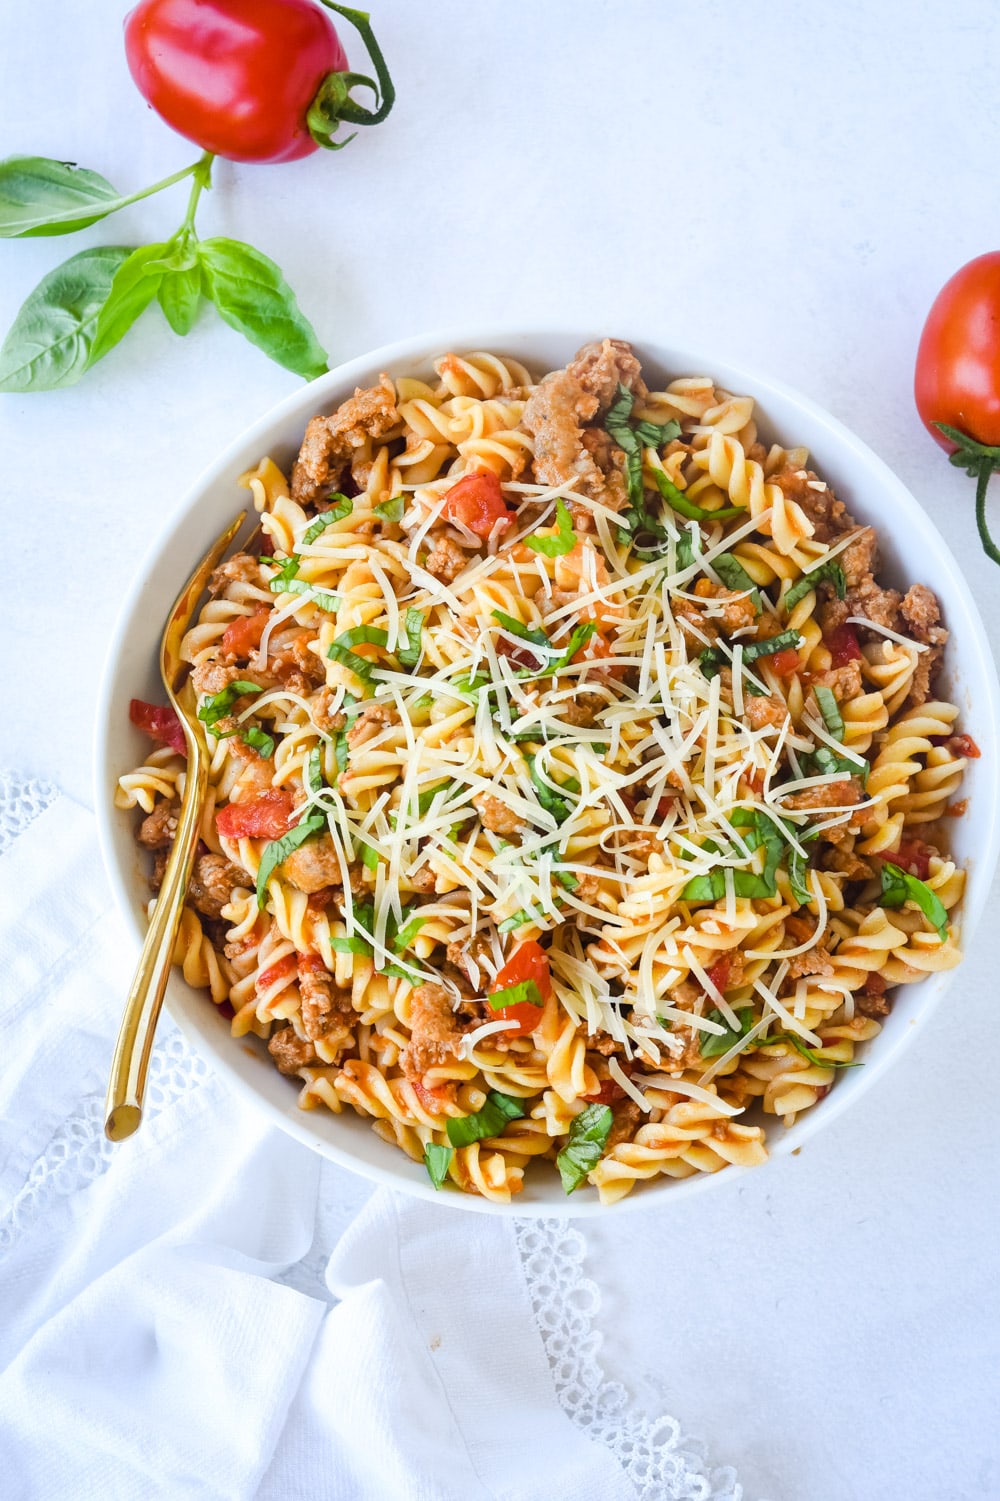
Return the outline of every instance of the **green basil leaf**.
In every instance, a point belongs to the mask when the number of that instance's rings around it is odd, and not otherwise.
[[[198,242],[198,255],[204,274],[206,292],[225,321],[279,364],[309,381],[328,371],[327,359],[312,327],[301,312],[294,295],[276,264],[251,246],[228,238],[216,238]]]
[[[568,1194],[574,1191],[594,1168],[603,1154],[613,1122],[613,1112],[609,1106],[594,1103],[587,1106],[571,1123],[567,1145],[558,1155],[556,1161],[564,1190]]]
[[[821,746],[803,759],[803,770],[812,775],[829,775],[836,772],[847,772],[853,777],[861,776],[864,787],[866,786],[870,769],[869,761],[862,759],[860,764],[836,753],[828,746]]]
[[[386,501],[375,504],[373,508],[375,514],[379,515],[385,521],[397,524],[402,521],[404,510],[404,497],[400,494]]]
[[[0,238],[60,235],[73,232],[91,225],[124,204],[125,200],[103,176],[74,164],[41,157],[13,156],[0,162]]]
[[[238,698],[245,695],[258,694],[263,691],[260,686],[249,681],[236,680],[217,693],[207,698],[197,712],[197,718],[210,727],[229,713]]]
[[[832,690],[825,686],[814,686],[813,691],[825,725],[831,736],[838,740],[843,741],[845,733],[844,723],[837,700]]]
[[[406,635],[406,645],[399,648],[397,654],[399,662],[405,666],[415,666],[419,660],[421,649],[421,639],[424,622],[424,614],[420,610],[410,607],[406,612],[404,623]]]
[[[267,883],[272,873],[287,857],[310,837],[324,829],[326,820],[322,814],[311,813],[280,838],[267,844],[262,854],[256,884],[258,909],[264,909],[267,897]]]
[[[556,504],[557,535],[553,537],[532,536],[523,539],[527,547],[550,558],[566,555],[572,551],[576,544],[576,537],[570,512],[564,501],[560,497]]]
[[[510,917],[497,925],[497,931],[502,934],[506,934],[534,921],[533,916],[524,909],[520,909]]]
[[[486,1103],[479,1112],[463,1117],[450,1117],[445,1124],[450,1143],[455,1147],[465,1147],[476,1141],[501,1135],[507,1123],[511,1120],[521,1118],[526,1114],[522,1100],[491,1090],[488,1095]]]
[[[122,247],[102,247],[78,253],[44,277],[20,308],[0,350],[0,391],[27,392],[56,389],[76,383],[88,367],[90,350],[98,317],[111,289],[115,275],[133,252]]]
[[[322,790],[326,785],[323,773],[322,758],[319,747],[315,745],[310,752],[306,764],[306,783],[308,790],[312,793],[316,793]]]
[[[836,1060],[830,1060],[822,1058],[817,1051],[808,1047],[802,1039],[792,1033],[785,1032],[773,1035],[761,1040],[759,1046],[767,1046],[778,1043],[783,1043],[791,1046],[815,1066],[825,1068],[847,1068],[863,1066],[861,1061],[851,1062]]]
[[[728,589],[738,592],[748,591],[750,600],[756,613],[760,614],[762,607],[760,591],[735,555],[726,553],[713,559],[711,565]]]
[[[436,1190],[440,1190],[444,1185],[454,1154],[453,1149],[440,1144],[430,1142],[425,1145],[424,1160],[427,1172]]]
[[[390,935],[386,932],[390,939],[389,945],[395,953],[402,954],[411,946],[416,936],[430,919],[418,915],[411,918],[400,928]]]
[[[349,758],[349,743],[345,731],[337,731],[334,741],[334,752],[338,773],[342,774],[347,770]]]
[[[347,667],[365,682],[369,682],[378,664],[356,654],[350,648],[359,644],[372,644],[385,647],[389,636],[383,628],[360,626],[341,633],[327,650],[327,656]]]
[[[597,629],[596,622],[591,620],[583,623],[574,628],[571,634],[568,645],[562,655],[544,669],[544,675],[554,674],[571,664],[573,658],[576,654],[590,639]]]
[[[123,337],[157,294],[164,272],[151,268],[151,263],[157,260],[167,248],[165,244],[155,244],[141,247],[133,252],[116,273],[107,298],[98,316],[90,352],[88,365],[92,366],[105,356]]]
[[[702,1033],[699,1043],[699,1050],[703,1058],[721,1056],[738,1040],[746,1036],[754,1021],[753,1006],[737,1008],[735,1013],[739,1023],[738,1029],[733,1029],[722,1012],[715,1007],[705,1015],[707,1019],[724,1026],[726,1030],[723,1034]]]
[[[372,872],[377,871],[380,861],[379,853],[370,845],[363,843],[361,856],[362,862],[365,868]]]
[[[803,639],[797,631],[789,630],[778,634],[764,641],[751,642],[743,647],[742,658],[743,665],[750,665],[759,658],[774,655],[783,650],[800,648]],[[699,652],[699,663],[705,676],[709,678],[714,677],[723,665],[731,665],[730,658],[718,648],[710,647]]]
[[[490,1008],[496,1010],[520,1004],[529,1004],[541,1009],[544,1003],[537,985],[533,980],[529,979],[492,993],[487,997]]]
[[[312,522],[301,539],[301,546],[309,545],[317,539],[327,527],[345,518],[353,512],[353,501],[347,497],[337,492],[330,497],[335,503],[331,508],[321,514],[317,519]]]
[[[924,882],[890,862],[884,862],[881,869],[881,907],[890,909],[901,908],[908,899],[915,903],[943,941],[947,939],[948,933],[947,911],[938,897]]]
[[[567,890],[572,892],[578,889],[580,883],[573,873],[568,871],[554,871],[555,879]]]
[[[239,737],[247,744],[258,751],[260,755],[266,759],[273,757],[275,749],[275,739],[260,727],[253,726],[239,732]]]
[[[331,938],[331,946],[334,952],[350,954],[361,957],[371,957],[373,952],[370,944],[359,935],[352,935],[348,937],[340,936]]]
[[[169,325],[176,334],[184,337],[193,327],[199,310],[202,294],[202,282],[200,268],[196,265],[185,268],[166,270],[157,290],[157,298]]]
[[[803,575],[789,588],[782,602],[788,613],[794,606],[822,581],[833,583],[838,599],[844,599],[846,594],[846,577],[840,564],[835,559],[821,564]]]
[[[748,514],[745,508],[729,506],[714,510],[707,510],[690,501],[682,491],[660,469],[652,469],[654,482],[662,497],[673,510],[689,519],[701,521],[720,521]]]
[[[788,869],[789,881],[793,896],[800,905],[806,905],[815,900],[814,894],[806,884],[806,879],[808,868],[805,858],[798,850],[792,848],[789,853],[788,862]]]
[[[324,611],[334,613],[339,609],[341,601],[338,595],[318,587],[306,581],[278,573],[269,582],[269,588],[277,594],[298,594]]]
[[[530,628],[515,618],[497,608],[491,612],[493,617],[507,633],[536,645],[548,647],[551,643],[546,633],[539,628]]]
[[[536,768],[536,757],[527,754],[526,759],[530,776],[536,790],[538,801],[542,808],[549,812],[560,826],[570,815],[571,811],[569,802],[549,787]],[[569,778],[562,786],[572,794],[579,794],[581,790],[579,782],[574,778]]]

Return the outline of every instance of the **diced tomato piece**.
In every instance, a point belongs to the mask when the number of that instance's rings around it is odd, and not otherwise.
[[[479,471],[468,474],[456,483],[448,493],[443,513],[447,519],[459,522],[479,537],[488,538],[497,522],[502,522],[505,527],[511,525],[514,519],[505,504],[499,479],[492,471]]]
[[[851,624],[844,623],[824,637],[824,643],[831,654],[832,667],[842,667],[852,661],[862,659],[862,653],[856,632]]]
[[[531,940],[520,945],[497,974],[490,988],[490,995],[530,980],[534,982],[543,1003],[552,996],[552,986],[548,957],[545,951],[537,941]],[[495,1017],[517,1025],[518,1029],[513,1035],[525,1035],[535,1030],[541,1019],[542,1009],[533,1003],[525,1001],[491,1010]]]
[[[415,1078],[410,1080],[411,1086],[424,1109],[433,1114],[441,1114],[448,1101],[447,1085],[443,1091],[436,1090],[426,1087],[420,1079]]]
[[[258,974],[255,981],[256,992],[261,992],[269,989],[274,985],[285,981],[290,982],[297,974],[299,956],[293,952],[284,956],[266,969]]]
[[[724,954],[706,971],[709,979],[719,992],[724,993],[728,982],[731,969],[731,958],[728,954]]]
[[[611,643],[599,628],[578,650],[571,659],[574,664],[591,665],[613,677],[622,677],[626,670],[624,665],[614,661],[615,655]],[[607,661],[607,666],[601,665]]]
[[[664,795],[658,800],[655,811],[655,817],[661,819],[666,818],[672,811],[680,795],[678,792],[672,792]]]
[[[896,852],[890,851],[886,858],[904,870],[922,880],[926,880],[929,873],[929,864],[931,852],[927,845],[920,839],[902,840]]]
[[[218,832],[228,838],[252,837],[273,840],[288,832],[294,805],[291,794],[282,789],[268,789],[247,802],[231,803],[219,810],[216,820]]]
[[[129,715],[131,722],[157,742],[168,746],[176,752],[186,755],[186,742],[183,727],[174,709],[168,705],[155,705],[133,698],[130,702]]]
[[[223,654],[232,658],[246,659],[252,651],[258,648],[270,614],[270,607],[262,607],[251,616],[240,616],[227,627],[223,635],[221,644]]]
[[[799,665],[799,654],[794,648],[785,648],[764,659],[779,677],[787,677],[796,671]]]
[[[265,532],[259,539],[259,555],[269,557],[274,556],[275,549],[273,536]]]
[[[602,1081],[598,1092],[581,1096],[581,1098],[591,1103],[598,1103],[604,1105],[610,1105],[624,1098],[626,1093],[615,1080],[609,1078]]]
[[[315,974],[328,974],[329,972],[322,958],[316,954],[304,954],[300,953],[297,957],[297,965],[300,976],[304,973]]]
[[[982,753],[977,744],[971,736],[964,734],[949,737],[947,742],[948,748],[954,755],[972,759],[979,759]]]
[[[495,647],[498,654],[507,657],[515,667],[529,671],[537,671],[543,666],[543,661],[531,649],[529,644],[516,644],[505,635],[500,633],[495,640]]]

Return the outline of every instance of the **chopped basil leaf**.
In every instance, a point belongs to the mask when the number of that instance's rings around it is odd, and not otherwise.
[[[713,510],[706,509],[689,500],[683,492],[660,469],[652,469],[654,482],[662,497],[673,510],[689,519],[701,521],[719,521],[747,515],[745,508],[731,506]]]
[[[712,559],[711,566],[730,590],[749,593],[749,598],[756,614],[760,614],[762,607],[760,591],[739,560],[735,555],[726,553]]]
[[[524,1117],[525,1113],[523,1100],[492,1090],[488,1094],[486,1103],[478,1113],[462,1117],[449,1117],[446,1124],[447,1135],[453,1147],[466,1147],[479,1140],[500,1136],[509,1121]]]
[[[387,633],[383,628],[360,626],[341,633],[330,646],[327,651],[328,658],[335,660],[351,670],[364,682],[370,682],[377,665],[349,649],[360,644],[371,644],[384,647],[388,639]]]
[[[551,645],[548,637],[544,631],[538,628],[533,629],[528,627],[514,617],[498,609],[493,609],[492,616],[507,633],[532,644],[547,647]]]
[[[870,765],[866,759],[858,762],[839,755],[827,746],[821,746],[803,759],[803,770],[815,775],[829,775],[836,772],[847,772],[853,777],[862,777],[863,786],[867,786]]]
[[[262,854],[257,876],[256,887],[258,909],[263,909],[267,896],[267,883],[272,873],[295,850],[314,834],[319,833],[325,826],[325,816],[318,812],[312,812],[280,838],[267,844]]]
[[[429,1176],[436,1190],[443,1188],[454,1154],[452,1148],[432,1142],[425,1144],[424,1161]]]
[[[373,951],[370,944],[360,935],[331,937],[330,943],[334,952],[351,954],[362,957],[371,957]]]
[[[529,754],[526,758],[530,776],[536,790],[539,804],[554,817],[557,823],[561,824],[570,816],[571,808],[565,799],[549,787],[536,768],[535,757]],[[560,784],[568,793],[578,795],[581,790],[579,782],[574,778],[570,778],[564,783]]]
[[[570,512],[564,501],[559,497],[556,506],[556,516],[558,531],[556,537],[536,535],[523,539],[527,547],[550,558],[567,555],[576,546],[576,537]]]
[[[253,726],[248,729],[239,731],[239,738],[254,749],[265,759],[273,757],[275,749],[275,742],[273,737],[261,728]]]
[[[324,611],[331,613],[338,611],[341,602],[339,596],[329,591],[317,587],[307,581],[292,577],[283,578],[280,574],[270,581],[269,587],[276,593],[296,594],[301,595]]]
[[[365,868],[372,872],[377,871],[380,861],[379,853],[371,846],[358,840],[362,845],[361,859]]]
[[[573,873],[566,871],[554,871],[555,879],[567,890],[572,892],[578,889],[580,883]]]
[[[793,848],[789,851],[788,866],[788,873],[791,890],[795,899],[801,905],[805,905],[815,900],[814,894],[805,883],[808,869],[804,856],[797,850]]]
[[[373,509],[376,514],[386,521],[392,523],[398,523],[402,521],[404,510],[404,501],[402,493],[384,502],[376,503]]]
[[[326,785],[323,773],[321,753],[318,746],[311,749],[306,764],[306,784],[309,791],[315,793],[323,789]]]
[[[347,769],[349,757],[349,743],[345,732],[338,731],[334,740],[334,754],[338,772],[342,774]]]
[[[425,815],[430,809],[436,797],[441,793],[445,793],[455,785],[452,779],[448,779],[422,791],[418,794],[417,805],[419,817]]]
[[[564,1190],[568,1194],[574,1191],[594,1168],[603,1154],[613,1122],[613,1112],[609,1106],[594,1103],[587,1106],[571,1123],[567,1145],[558,1155],[556,1161]]]
[[[789,588],[782,601],[788,613],[794,606],[822,581],[833,584],[838,598],[842,600],[846,594],[846,578],[841,564],[834,559],[821,564],[803,575]]]
[[[209,697],[197,712],[197,717],[210,728],[229,713],[238,698],[247,695],[258,694],[263,691],[259,685],[245,680],[236,680],[219,692]]]
[[[845,732],[845,728],[837,700],[833,692],[826,686],[814,686],[813,692],[826,727],[831,736],[843,742]]]
[[[733,1029],[722,1012],[715,1008],[706,1014],[706,1019],[722,1024],[726,1029],[723,1034],[702,1033],[699,1045],[701,1056],[705,1058],[721,1056],[737,1041],[746,1036],[754,1023],[754,1013],[752,1005],[735,1009],[739,1024],[738,1029]]]
[[[676,547],[676,571],[681,572],[692,566],[701,554],[701,549],[700,545],[701,539],[699,531],[698,538],[699,546],[696,553],[691,531],[685,528],[681,531],[679,540]]]
[[[353,509],[353,501],[338,492],[329,498],[336,502],[333,507],[320,515],[309,527],[302,537],[300,546],[308,545],[315,541],[326,528],[350,515]]]
[[[399,647],[397,654],[399,662],[405,666],[415,666],[419,659],[421,651],[421,639],[424,622],[424,614],[420,610],[410,607],[406,612],[404,624],[406,633],[406,645]]]
[[[490,994],[487,998],[491,1009],[498,1010],[511,1006],[522,1004],[529,1004],[541,1009],[544,1003],[537,985],[533,980],[528,979]]]
[[[766,640],[752,642],[743,647],[742,658],[743,665],[749,665],[760,658],[770,656],[787,649],[799,650],[803,637],[796,631],[785,631]],[[710,647],[699,652],[699,662],[705,677],[713,678],[723,665],[731,665],[730,657],[718,648]]]
[[[288,587],[295,578],[299,570],[301,558],[293,555],[279,564],[278,559],[270,559],[278,568],[278,572],[270,577],[269,584],[269,590],[276,593],[289,592]]]
[[[546,675],[557,673],[572,662],[573,656],[588,642],[595,632],[597,628],[595,621],[587,621],[575,627],[570,637],[569,643],[563,655],[550,664],[545,671]]]
[[[498,932],[504,934],[515,930],[534,921],[534,917],[524,909],[520,909],[510,917],[497,925]]]
[[[861,1061],[851,1062],[836,1060],[830,1060],[820,1057],[818,1052],[807,1046],[804,1041],[795,1034],[786,1032],[773,1035],[761,1040],[759,1046],[764,1047],[779,1043],[789,1044],[815,1066],[826,1068],[846,1068],[863,1066]]]
[[[936,930],[944,942],[948,935],[948,924],[947,911],[934,891],[924,882],[890,862],[884,862],[881,869],[881,904],[883,908],[901,908],[907,900],[913,901]]]
[[[627,486],[630,500],[641,516],[643,512],[642,454],[644,446],[659,448],[680,434],[680,424],[674,420],[662,425],[646,421],[632,423],[631,416],[635,399],[634,395],[624,384],[619,383],[616,399],[606,414],[604,427],[613,440],[625,453]]]

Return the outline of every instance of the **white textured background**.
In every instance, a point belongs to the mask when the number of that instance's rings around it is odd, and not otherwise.
[[[391,339],[458,322],[581,323],[601,335],[626,326],[776,374],[826,405],[871,444],[912,488],[957,551],[994,639],[1000,639],[1000,572],[980,554],[972,520],[972,482],[950,469],[919,426],[911,400],[912,365],[922,320],[938,287],[967,258],[996,246],[999,14],[989,0],[885,0],[818,7],[792,0],[463,3],[374,0],[376,25],[397,80],[400,101],[387,123],[343,152],[273,169],[220,166],[198,227],[251,240],[280,263],[335,362]],[[605,1362],[632,1384],[664,1383],[668,1409],[770,1501],[951,1501],[1000,1496],[998,1361],[995,969],[990,932],[979,934],[945,1013],[928,1026],[893,1076],[797,1158],[777,1163],[732,1192],[697,1197],[674,1210],[589,1228],[592,1272],[604,1287]],[[186,342],[175,339],[155,309],[83,384],[64,393],[1,398],[3,556],[15,603],[4,641],[0,761],[91,801],[90,735],[95,684],[118,603],[135,563],[214,451],[297,383],[208,313]],[[197,156],[148,111],[129,82],[120,41],[120,3],[38,1],[0,15],[1,150],[76,159],[130,191]],[[4,327],[43,272],[84,245],[166,238],[183,215],[183,186],[74,237],[9,243],[0,250],[0,321]]]

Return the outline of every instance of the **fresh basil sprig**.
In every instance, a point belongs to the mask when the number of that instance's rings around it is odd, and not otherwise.
[[[604,1152],[613,1122],[613,1112],[609,1106],[591,1103],[571,1123],[567,1144],[558,1155],[556,1161],[564,1190],[568,1194],[578,1188],[599,1161]]]
[[[118,209],[186,178],[192,179],[188,207],[180,228],[170,240],[131,249],[106,247],[76,255],[42,279],[20,309],[0,351],[0,391],[33,392],[71,385],[115,347],[155,298],[174,333],[184,336],[193,328],[202,300],[213,302],[221,318],[278,363],[309,380],[327,371],[326,355],[276,264],[252,246],[225,237],[199,240],[194,230],[195,211],[202,192],[210,186],[213,155],[206,152],[198,162],[141,192],[123,197],[99,174],[46,158],[14,157],[0,163],[0,237],[56,235],[84,228]]]
[[[947,911],[937,894],[924,882],[890,862],[884,862],[881,868],[881,907],[893,909],[901,908],[907,900],[912,900],[935,929],[943,942],[948,935],[948,924]]]
[[[466,1147],[479,1140],[500,1136],[509,1121],[525,1117],[525,1111],[523,1100],[492,1090],[488,1094],[486,1103],[479,1112],[464,1117],[449,1117],[446,1123],[446,1129],[449,1140],[453,1147]]]

